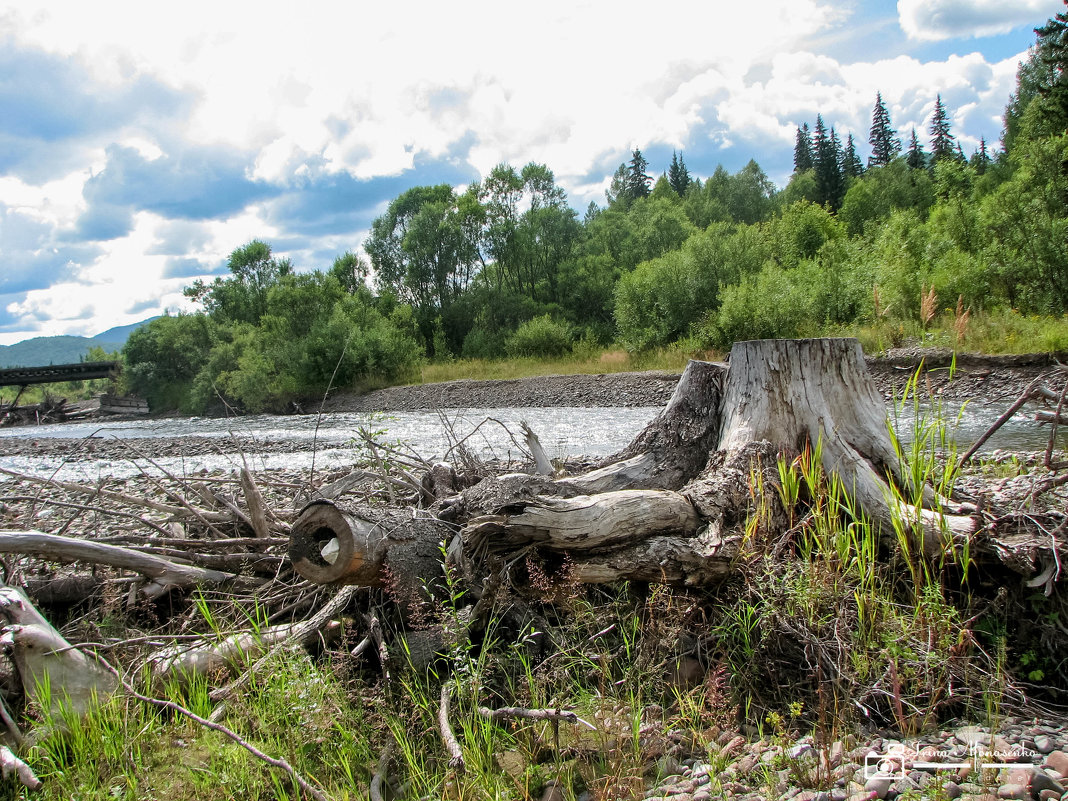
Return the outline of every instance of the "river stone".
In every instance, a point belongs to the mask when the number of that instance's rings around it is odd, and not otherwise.
[[[1065,787],[1045,773],[1042,769],[1037,767],[1032,769],[1032,774],[1030,786],[1033,793],[1039,793],[1045,790],[1049,790],[1054,792],[1059,796],[1065,792]]]
[[[895,780],[889,789],[888,795],[894,796],[912,793],[921,789],[917,783],[909,777],[907,776]]]
[[[1041,734],[1034,737],[1034,742],[1035,750],[1044,755],[1050,754],[1054,749],[1054,744],[1052,740],[1048,735]]]
[[[565,795],[562,783],[556,780],[550,780],[545,784],[541,798],[541,801],[564,801]]]
[[[952,801],[958,798],[962,795],[962,787],[955,782],[949,781],[942,785],[942,790],[946,797]]]
[[[1061,750],[1057,750],[1048,754],[1044,764],[1056,771],[1062,776],[1068,776],[1068,752]]]
[[[886,798],[894,779],[888,776],[874,776],[865,781],[865,792],[874,793],[877,798],[881,799]]]
[[[1001,785],[998,789],[997,796],[1000,799],[1016,799],[1023,801],[1026,799],[1030,799],[1031,795],[1030,791],[1026,786],[1019,784],[1014,784],[1010,783]]]
[[[957,741],[967,746],[975,744],[980,744],[984,745],[990,743],[990,735],[986,733],[978,726],[964,726],[959,728],[954,732],[954,736]]]

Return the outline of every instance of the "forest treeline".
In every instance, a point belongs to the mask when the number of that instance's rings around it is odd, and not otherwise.
[[[199,411],[221,401],[246,412],[282,408],[293,399],[363,382],[402,380],[427,359],[561,356],[572,350],[618,344],[633,352],[670,346],[694,350],[727,348],[734,340],[847,332],[861,324],[883,329],[891,339],[927,327],[945,312],[959,331],[969,318],[1045,317],[1062,337],[1033,347],[1068,347],[1068,53],[1068,14],[1061,13],[1039,29],[1006,108],[1001,148],[980,147],[967,156],[957,140],[940,94],[927,131],[897,132],[881,95],[876,95],[865,162],[851,132],[843,138],[819,116],[797,128],[793,176],[780,191],[754,160],[734,174],[721,167],[704,179],[691,175],[680,153],[655,180],[640,149],[615,172],[604,205],[591,204],[580,217],[546,165],[500,166],[462,191],[448,185],[412,187],[392,201],[361,248],[371,263],[348,251],[328,268],[299,273],[264,242],[254,240],[230,254],[229,276],[186,289],[202,311],[159,319],[132,334],[123,352],[127,385],[157,407]]]

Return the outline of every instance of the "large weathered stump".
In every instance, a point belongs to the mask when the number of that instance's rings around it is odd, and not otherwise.
[[[470,519],[464,529],[464,544],[472,554],[489,549],[514,549],[526,545],[599,559],[600,568],[589,572],[609,581],[608,561],[622,570],[613,578],[631,577],[638,571],[621,559],[605,560],[607,554],[670,536],[678,553],[688,563],[699,557],[717,563],[713,571],[689,571],[683,580],[690,583],[727,575],[719,564],[731,559],[730,536],[739,533],[752,511],[757,474],[768,491],[776,477],[776,458],[791,458],[807,449],[820,454],[824,471],[839,478],[852,506],[888,534],[896,523],[928,554],[939,553],[949,541],[972,535],[978,525],[970,517],[946,514],[946,508],[918,509],[900,500],[913,494],[903,485],[901,467],[889,435],[885,407],[868,372],[856,339],[816,339],[812,340],[765,340],[735,343],[728,366],[691,361],[665,411],[613,463],[585,475],[558,481],[561,496],[581,490],[584,498],[555,498],[543,488],[537,497],[507,504],[503,510]],[[659,551],[665,576],[677,576]],[[658,565],[642,565],[640,573],[656,572]],[[765,507],[776,505],[771,492]]]
[[[974,534],[978,525],[968,517],[946,513],[949,509],[913,509],[899,500],[910,497],[888,430],[886,408],[867,369],[858,340],[825,338],[802,340],[762,340],[734,343],[724,391],[718,449],[730,453],[753,442],[765,441],[787,452],[801,452],[807,447],[819,450],[825,472],[838,477],[851,500],[876,526],[891,531],[895,520],[915,521],[916,535],[923,550],[931,554],[941,551],[949,540]],[[936,500],[930,489],[924,493],[929,503]]]
[[[967,541],[973,559],[992,558],[1028,575],[1034,560],[1057,561],[1060,556],[1030,537],[1011,543],[982,531],[983,519],[961,513],[964,507],[937,496],[931,487],[909,487],[889,433],[886,410],[867,369],[856,339],[813,339],[736,342],[728,365],[691,361],[664,411],[613,461],[581,476],[558,480],[514,474],[488,480],[440,503],[439,512],[461,528],[465,574],[472,577],[488,553],[508,559],[526,549],[566,555],[580,581],[595,582],[629,579],[691,585],[715,583],[732,574],[742,538],[759,506],[761,531],[772,541],[789,527],[776,493],[778,459],[790,460],[807,450],[819,456],[821,469],[840,484],[846,508],[862,516],[887,538],[904,537],[910,550],[936,557]],[[346,511],[331,505],[311,504],[294,525],[291,553],[296,570],[316,583],[382,584],[386,574],[413,582],[440,573],[440,544],[453,531],[442,522],[377,511]]]

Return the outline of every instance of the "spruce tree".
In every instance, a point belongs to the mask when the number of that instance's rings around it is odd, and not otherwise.
[[[626,176],[626,193],[631,200],[648,197],[650,193],[651,177],[647,174],[648,162],[637,147],[632,154],[632,159],[629,164]]]
[[[810,131],[807,122],[797,128],[794,153],[794,173],[798,174],[813,168],[814,164],[813,146]]]
[[[1068,123],[1068,13],[1061,12],[1035,31],[1037,37],[1035,49],[1042,71],[1043,80],[1039,83],[1037,90],[1043,101],[1040,107],[1042,115],[1051,131],[1063,134]]]
[[[979,147],[970,160],[970,164],[974,168],[977,175],[983,175],[991,160],[987,150],[985,138],[981,138]]]
[[[667,175],[669,184],[680,197],[684,196],[692,181],[691,177],[682,157],[673,152],[672,160]]]
[[[954,158],[954,137],[950,131],[950,125],[948,114],[939,94],[936,99],[936,105],[933,113],[930,131],[931,137],[931,148],[932,162]]]
[[[837,210],[844,195],[844,180],[841,170],[842,152],[840,142],[833,128],[827,131],[821,115],[817,115],[815,131],[813,139],[814,162],[817,195],[816,200],[821,205],[827,205],[833,210]]]
[[[856,178],[862,175],[864,170],[863,165],[856,152],[854,141],[851,133],[847,135],[846,147],[843,154],[842,165],[842,173],[845,178]]]
[[[926,165],[926,157],[921,144],[918,139],[915,128],[913,128],[910,142],[906,158],[906,164],[911,169],[923,169]]]
[[[877,92],[877,97],[873,112],[869,142],[873,152],[868,161],[868,166],[886,166],[897,156],[901,149],[901,141],[895,136],[896,132],[891,126],[890,117],[880,93]]]

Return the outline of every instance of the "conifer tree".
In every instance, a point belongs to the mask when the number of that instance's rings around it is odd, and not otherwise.
[[[841,169],[842,152],[840,142],[833,128],[827,131],[821,115],[817,115],[816,125],[813,140],[814,162],[817,196],[816,201],[822,205],[829,205],[832,210],[838,210],[844,195],[844,180]]]
[[[1042,68],[1043,79],[1036,88],[1043,101],[1041,108],[1042,114],[1051,130],[1063,133],[1068,123],[1068,13],[1062,12],[1047,21],[1045,25],[1035,29],[1036,37],[1035,51]]]
[[[629,164],[626,175],[626,193],[631,200],[635,200],[649,196],[652,179],[647,172],[648,162],[637,147],[632,154],[632,159]]]
[[[921,144],[918,139],[915,128],[913,128],[910,142],[906,158],[906,164],[911,169],[923,169],[926,165],[926,157]]]
[[[667,175],[669,184],[680,197],[684,196],[692,181],[691,177],[682,157],[673,151],[672,160]]]
[[[983,175],[991,160],[987,150],[985,138],[981,138],[979,147],[970,160],[970,164],[974,168],[977,175]]]
[[[880,93],[877,92],[877,97],[873,112],[869,141],[873,154],[869,157],[868,166],[884,166],[888,164],[900,153],[901,143],[890,123],[890,117]]]
[[[945,159],[954,157],[954,137],[950,131],[950,125],[948,114],[939,94],[936,99],[936,105],[933,113],[930,131],[931,137],[931,147],[932,163]]]
[[[851,132],[847,137],[846,147],[843,153],[842,166],[842,173],[845,178],[856,178],[862,175],[864,170],[863,165],[856,152],[853,138]]]
[[[794,153],[794,173],[797,174],[813,168],[814,162],[813,147],[810,130],[806,121],[797,129]]]

